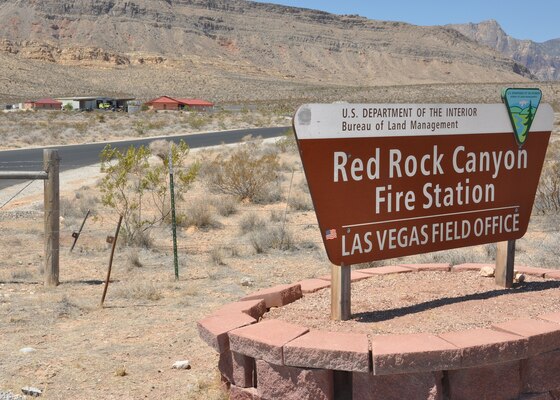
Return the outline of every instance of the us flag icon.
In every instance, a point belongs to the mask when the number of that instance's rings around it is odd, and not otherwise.
[[[326,236],[325,236],[327,240],[332,240],[337,238],[337,234],[336,229],[328,229],[330,230],[326,230]]]

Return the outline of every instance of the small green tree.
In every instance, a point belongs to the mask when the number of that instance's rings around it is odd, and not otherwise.
[[[72,111],[74,108],[72,104],[71,103],[67,103],[63,106],[63,110],[66,111]]]
[[[163,163],[151,165],[149,161],[151,154],[150,149],[144,146],[136,147],[130,146],[124,153],[108,144],[101,153],[101,171],[105,174],[100,183],[103,204],[112,208],[123,217],[123,228],[125,240],[128,245],[142,243],[148,230],[163,220],[170,210],[164,208],[168,192],[168,157],[160,157]],[[184,191],[195,178],[198,170],[196,165],[184,171],[178,169],[177,178],[179,188]],[[173,152],[173,160],[179,165],[183,163],[188,153],[188,146],[182,142]],[[155,213],[146,212],[146,208],[154,204],[159,211]]]

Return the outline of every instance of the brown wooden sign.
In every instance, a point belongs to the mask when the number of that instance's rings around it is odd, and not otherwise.
[[[529,136],[522,148],[517,144],[505,106],[501,104],[419,104],[311,104],[300,107],[294,116],[294,127],[303,164],[328,257],[335,265],[347,265],[447,249],[518,239],[526,232],[553,123],[553,110],[548,104],[541,105],[533,121]]]

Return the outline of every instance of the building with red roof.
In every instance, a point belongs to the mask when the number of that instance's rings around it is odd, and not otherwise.
[[[172,98],[168,96],[162,96],[145,103],[149,108],[153,110],[170,110],[174,111],[185,110],[189,110],[206,111],[210,110],[214,107],[214,103],[199,99]]]
[[[62,102],[55,100],[51,98],[46,98],[33,101],[30,100],[23,103],[23,109],[42,110],[62,110]]]

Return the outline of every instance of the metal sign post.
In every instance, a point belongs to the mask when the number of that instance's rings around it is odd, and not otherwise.
[[[172,152],[173,144],[171,144],[169,151],[169,158],[168,162],[169,166],[170,184],[171,211],[172,219],[172,229],[173,245],[174,265],[175,279],[178,280],[179,278],[178,257],[177,246],[176,223],[175,201],[174,192],[173,167],[173,163]]]
[[[72,252],[82,231],[86,221],[90,213],[90,210],[88,209],[86,214],[78,231],[74,231],[72,234],[72,236],[74,239],[74,241],[70,249],[70,252]]]

